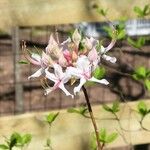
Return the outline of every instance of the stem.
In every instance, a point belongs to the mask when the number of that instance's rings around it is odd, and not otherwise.
[[[99,134],[95,119],[93,113],[91,105],[89,99],[86,88],[83,86],[82,87],[82,88],[85,98],[88,108],[88,109],[92,123],[95,131],[96,138],[98,150],[102,150],[103,149],[99,140]]]

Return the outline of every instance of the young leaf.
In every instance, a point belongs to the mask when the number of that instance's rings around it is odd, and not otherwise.
[[[134,11],[137,15],[139,17],[144,17],[143,12],[144,11],[140,10],[142,9],[137,6],[135,6],[133,10],[134,10]]]
[[[30,63],[24,60],[21,60],[17,63],[22,64],[28,64]]]
[[[51,140],[48,138],[46,142],[46,146],[49,147],[51,146]]]
[[[101,107],[104,107],[102,108],[109,112],[112,112],[112,108],[111,108],[105,104]]]
[[[106,16],[108,11],[108,9],[103,10],[105,9],[99,9],[101,8],[97,9],[97,12],[103,16]]]
[[[113,133],[109,135],[108,135],[105,140],[106,143],[111,143],[115,140],[117,140],[115,139],[119,136],[118,135],[117,133]]]
[[[107,134],[106,131],[105,127],[104,129],[103,127],[100,131],[99,136],[99,140],[104,143],[105,143]]]
[[[144,82],[145,86],[147,89],[148,90],[150,91],[150,80],[148,79],[147,78]]]
[[[105,76],[106,72],[105,68],[103,67],[98,67],[94,70],[93,75],[94,77],[98,79],[101,79]]]
[[[140,48],[139,49],[143,46],[144,46],[145,42],[145,38],[143,37],[141,37],[136,40],[134,40],[129,37],[128,36],[127,40],[130,45],[136,48]]]
[[[150,4],[147,5],[146,4],[143,10],[143,14],[146,16],[150,14]]]
[[[72,113],[79,113],[77,109],[73,108],[69,108],[68,110],[67,108],[67,112]]]
[[[13,148],[15,145],[16,147],[19,142],[20,144],[22,139],[20,134],[16,132],[15,132],[11,135],[10,140],[9,147],[12,148]]]
[[[0,150],[8,150],[10,148],[8,146],[4,144],[0,144]]]
[[[135,72],[137,75],[139,79],[144,79],[146,76],[146,68],[142,66],[140,67],[138,67],[135,71]]]
[[[144,116],[148,113],[148,109],[147,106],[144,101],[140,101],[138,104],[138,112],[143,116]]]
[[[52,113],[48,114],[46,117],[46,122],[47,122],[51,125],[55,120],[59,114],[59,111],[58,113],[54,113],[56,114]]]
[[[70,113],[75,113],[83,115],[84,116],[87,112],[88,114],[88,109],[85,107],[81,107],[77,109],[75,108],[70,108],[66,111]]]
[[[120,110],[119,106],[119,102],[118,101],[114,101],[113,103],[112,110],[114,113],[118,112]]]
[[[24,145],[30,143],[32,138],[31,134],[26,134],[22,136],[22,144]]]
[[[88,108],[86,107],[80,107],[79,110],[80,114],[85,115],[87,112],[88,114]]]

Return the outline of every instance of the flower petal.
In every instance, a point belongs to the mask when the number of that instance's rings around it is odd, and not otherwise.
[[[79,78],[83,77],[82,72],[82,71],[74,67],[67,67],[66,72],[68,75],[73,76]]]
[[[118,60],[114,57],[112,57],[104,54],[103,56],[102,54],[102,58],[106,60],[112,62],[110,63],[114,63]]]
[[[73,42],[78,46],[81,40],[81,36],[79,32],[78,33],[78,29],[76,29],[73,34],[72,37]]]
[[[64,76],[64,72],[63,74],[62,67],[60,65],[56,64],[53,65],[54,69],[54,73],[55,75],[58,79],[62,79]]]
[[[59,82],[61,83],[57,86],[67,95],[65,96],[72,96],[70,97],[74,98],[74,96],[68,92],[68,91],[64,86],[63,82]]]
[[[91,78],[87,81],[91,81],[99,83],[106,85],[110,84],[109,83],[106,79],[103,79],[99,80],[94,77]]]
[[[43,68],[40,68],[40,69],[35,72],[35,73],[28,77],[28,79],[39,77],[44,73],[44,72]]]
[[[49,68],[45,69],[46,78],[47,78],[52,81],[55,82],[59,81],[58,80],[58,79],[54,74],[49,72],[48,69]]]
[[[105,48],[105,52],[108,52],[111,48],[112,50],[112,48],[115,44],[116,43],[116,39],[112,39],[111,43]]]
[[[80,91],[82,87],[86,82],[86,79],[84,78],[80,78],[80,82],[78,86],[74,88],[74,93],[76,96],[76,93]]]

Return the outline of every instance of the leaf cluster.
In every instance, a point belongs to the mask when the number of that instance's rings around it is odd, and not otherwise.
[[[137,6],[135,6],[133,10],[134,10],[134,11],[137,15],[138,17],[143,18],[149,15],[150,15],[150,4],[146,4],[148,5],[145,5],[143,9]]]
[[[103,128],[100,130],[99,137],[100,142],[105,143],[103,144],[107,143],[111,143],[118,137],[118,133],[114,132],[110,134],[108,134],[105,128]]]
[[[31,134],[26,134],[22,135],[16,132],[14,132],[10,137],[9,139],[6,139],[6,143],[4,144],[0,144],[0,149],[5,150],[12,150],[12,148],[16,147],[20,147],[21,148],[30,143],[32,138]]]
[[[79,114],[83,116],[87,116],[86,115],[88,112],[88,108],[86,107],[81,107],[77,108],[70,108],[66,111],[70,113],[75,113]]]
[[[118,136],[118,133],[114,132],[109,134],[106,130],[105,128],[102,128],[99,133],[99,142],[101,143],[102,147],[102,148],[107,144],[114,142]],[[93,150],[97,150],[96,139],[94,135],[93,137],[95,138],[92,138],[92,141],[91,146]]]
[[[114,101],[116,102],[113,102],[112,106],[109,106],[105,104],[103,105],[103,109],[105,109],[105,110],[114,114],[120,111],[120,105],[118,101]]]
[[[136,40],[134,40],[129,37],[128,36],[127,40],[130,45],[134,47],[139,49],[143,46],[145,45],[145,41],[146,41],[145,37],[140,37]]]
[[[114,29],[111,28],[113,27],[105,26],[103,28],[107,33],[110,38],[114,38],[118,40],[121,40],[125,38],[126,37],[125,22],[126,21],[118,21],[120,22],[116,25],[115,30],[114,32]]]
[[[139,113],[139,115],[140,113],[142,117],[145,117],[149,112],[150,114],[150,108],[148,108],[148,107],[144,101],[140,101],[138,104],[137,108]]]
[[[134,75],[132,75],[135,80],[140,80],[144,81],[144,86],[145,84],[146,89],[150,90],[150,70],[142,66],[141,66],[137,68],[136,68],[133,74]]]
[[[47,123],[51,126],[51,125],[55,120],[58,116],[59,114],[59,112],[55,113],[49,113],[48,116],[47,114],[45,118]]]

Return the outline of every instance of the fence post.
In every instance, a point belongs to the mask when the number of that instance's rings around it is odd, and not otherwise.
[[[22,113],[24,109],[23,100],[23,88],[21,80],[21,67],[19,63],[18,63],[20,59],[20,48],[19,33],[19,27],[12,27],[12,46],[14,61],[14,78],[15,94],[15,112],[18,113]]]

